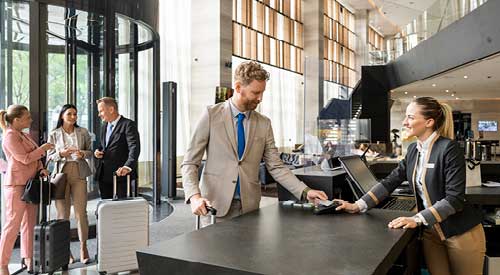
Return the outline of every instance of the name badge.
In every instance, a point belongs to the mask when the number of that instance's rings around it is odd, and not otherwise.
[[[427,163],[423,166],[426,168],[431,168],[432,170],[435,166],[435,164],[433,163]]]

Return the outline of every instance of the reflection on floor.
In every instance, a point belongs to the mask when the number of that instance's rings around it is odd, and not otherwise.
[[[90,274],[94,275],[94,274],[98,275],[99,273],[96,268],[98,266],[94,265],[91,265],[91,266],[80,268],[71,269],[67,271],[59,271],[54,273],[54,275],[90,275]],[[8,266],[11,274],[20,268],[20,264],[12,264]],[[127,272],[117,273],[120,274],[129,274],[133,275],[136,274],[140,274],[136,271],[134,272]],[[26,274],[30,274],[26,272],[18,273],[20,274]]]
[[[168,200],[160,206],[155,208],[151,207],[151,212],[150,221],[152,222],[150,226],[150,242],[151,244],[167,240],[194,230],[195,224],[195,219],[191,212],[190,206],[184,202],[183,194],[178,192],[179,198],[172,200]],[[78,240],[71,242],[71,250],[77,262],[69,266],[70,270],[65,272],[57,272],[53,274],[99,274],[96,269],[96,264],[95,260],[88,265],[84,265],[78,261],[80,257],[79,252],[80,246]],[[9,267],[12,271],[19,267],[20,259],[19,248],[16,248],[12,255]],[[96,249],[96,239],[92,238],[87,241],[88,249],[92,259],[95,259]],[[97,205],[97,201],[89,201],[88,214],[95,225],[95,209]],[[278,202],[276,197],[262,197],[261,203],[261,207],[267,206]],[[28,274],[26,271],[20,274]]]

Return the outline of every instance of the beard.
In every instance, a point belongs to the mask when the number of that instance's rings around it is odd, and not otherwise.
[[[256,109],[260,102],[252,101],[248,101],[245,105],[246,109],[248,110],[252,110],[252,111]]]

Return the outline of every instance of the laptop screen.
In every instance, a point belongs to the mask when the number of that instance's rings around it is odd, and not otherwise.
[[[361,160],[359,156],[345,156],[339,157],[339,161],[340,161],[344,169],[348,173],[350,177],[358,186],[364,194],[370,190],[374,186],[379,183],[365,163]]]

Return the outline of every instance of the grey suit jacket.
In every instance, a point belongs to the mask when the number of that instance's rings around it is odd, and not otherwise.
[[[258,209],[261,197],[261,192],[259,178],[259,164],[263,158],[267,168],[272,177],[290,191],[295,197],[300,198],[306,186],[303,182],[299,181],[295,176],[282,162],[275,144],[271,122],[267,117],[255,111],[251,114],[248,137],[242,159],[238,160],[237,147],[237,139],[235,135],[234,124],[229,103],[227,101],[206,108],[203,112],[201,118],[196,127],[181,165],[185,196],[187,203],[193,195],[198,194],[208,199],[217,210],[217,216],[223,216],[227,214],[232,201],[238,177],[240,177],[241,200],[243,213]],[[198,169],[205,151],[207,159],[201,178],[201,184],[198,180]]]
[[[82,127],[75,127],[75,131],[78,145],[80,150],[84,152],[84,158],[77,161],[79,165],[79,170],[80,178],[84,179],[92,174],[92,171],[86,159],[92,158],[93,154],[91,147],[92,142],[88,130]],[[49,135],[48,142],[54,144],[55,148],[48,151],[47,159],[53,161],[56,165],[53,173],[61,173],[66,163],[66,158],[60,156],[60,151],[64,150],[64,136],[62,127],[52,130]]]

